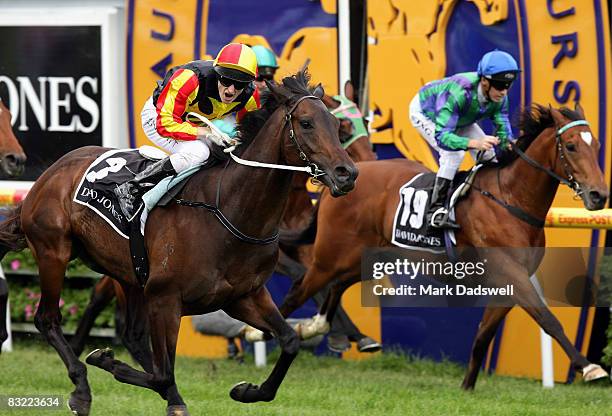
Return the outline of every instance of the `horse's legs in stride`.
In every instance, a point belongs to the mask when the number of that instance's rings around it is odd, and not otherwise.
[[[476,335],[471,351],[471,355],[465,377],[462,384],[462,389],[473,389],[486,352],[490,343],[494,336],[501,321],[511,309],[511,307],[486,307]]]
[[[34,321],[37,328],[45,338],[49,344],[55,348],[68,370],[68,374],[76,388],[71,394],[69,401],[69,407],[76,415],[88,415],[91,404],[91,393],[87,378],[86,366],[80,362],[64,336],[61,327],[61,315],[59,309],[60,296],[67,264],[69,260],[71,251],[71,241],[58,230],[54,229],[50,230],[39,224],[39,229],[45,230],[36,238],[30,238],[32,251],[39,267],[41,297]]]
[[[315,264],[309,268],[303,278],[295,281],[284,299],[282,304],[279,309],[283,317],[287,317],[298,308],[304,304],[308,299],[325,287],[325,286],[332,278],[333,270],[327,270],[327,274],[324,269],[321,269]]]
[[[93,288],[89,303],[80,321],[75,334],[70,341],[70,345],[77,356],[81,354],[84,348],[86,340],[94,324],[95,320],[105,307],[109,305],[115,295],[112,279],[107,276],[103,276],[96,284]]]
[[[115,282],[115,292],[117,296],[117,309],[116,313],[118,317],[117,321],[122,321],[122,325],[117,325],[123,344],[127,348],[131,355],[142,367],[148,373],[153,373],[153,359],[150,344],[150,329],[143,289],[137,286],[121,286]]]
[[[540,298],[532,284],[528,280],[525,282],[515,283],[514,288],[516,302],[535,320],[542,329],[559,343],[570,359],[573,369],[578,370],[586,370],[586,374],[584,374],[584,381],[591,381],[609,376],[600,366],[592,364],[579,352],[569,340],[565,334],[563,328],[558,320]]]
[[[232,388],[230,395],[234,400],[247,403],[273,400],[291,364],[299,351],[299,340],[297,334],[286,322],[278,310],[265,286],[234,303],[224,311],[235,318],[243,321],[265,333],[272,332],[278,340],[282,350],[280,356],[267,380],[259,386],[244,382],[240,383]]]
[[[168,294],[163,296],[148,297],[147,301],[153,351],[153,374],[143,372],[135,369],[127,364],[115,359],[111,349],[96,350],[89,354],[86,361],[113,374],[116,379],[121,382],[147,388],[156,392],[168,402],[167,415],[187,416],[188,412],[184,402],[177,389],[174,376],[174,365],[181,312],[181,306],[179,294]]]
[[[319,313],[322,315],[326,315],[327,321],[331,324],[340,303],[341,298],[344,292],[353,284],[359,281],[359,276],[346,280],[338,280],[331,285],[327,298],[321,306]]]
[[[7,281],[0,277],[0,355],[2,350],[2,345],[8,337],[8,333],[6,325],[6,321],[8,298],[8,286]]]

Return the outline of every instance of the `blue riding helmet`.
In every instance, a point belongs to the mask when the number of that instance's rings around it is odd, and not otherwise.
[[[485,78],[490,79],[507,82],[511,82],[515,80],[519,73],[521,72],[516,61],[509,53],[498,50],[494,50],[487,53],[483,56],[478,64],[477,71],[478,75]]]

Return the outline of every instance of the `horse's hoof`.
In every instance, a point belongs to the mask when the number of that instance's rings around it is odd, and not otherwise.
[[[86,400],[80,399],[73,395],[71,395],[69,399],[67,404],[69,408],[73,415],[82,416],[88,416],[90,411],[91,404],[91,400]]]
[[[167,407],[167,416],[189,416],[189,413],[186,405],[171,405]]]
[[[109,359],[111,360],[114,359],[114,353],[111,348],[106,348],[102,349],[97,349],[93,351],[87,355],[85,361],[86,363],[94,366],[101,367],[104,362]]]
[[[583,371],[583,377],[584,381],[590,383],[598,380],[607,379],[609,374],[600,366],[596,364],[591,364],[581,370]]]
[[[266,394],[259,386],[243,381],[233,386],[230,392],[230,396],[233,400],[238,401],[244,403],[252,403],[262,401],[268,402],[274,400],[274,394]]]
[[[243,330],[245,340],[248,342],[253,343],[259,341],[263,341],[265,340],[263,332],[255,328],[250,326],[246,326]]]

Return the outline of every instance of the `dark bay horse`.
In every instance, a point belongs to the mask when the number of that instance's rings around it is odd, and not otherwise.
[[[94,286],[91,297],[74,336],[70,340],[70,344],[77,356],[81,354],[85,347],[86,340],[94,324],[96,318],[109,303],[117,296],[116,329],[123,343],[133,356],[145,369],[151,368],[148,350],[148,335],[147,321],[133,313],[127,318],[128,305],[125,294],[121,293],[121,285],[109,276],[103,276]],[[349,80],[344,86],[344,103],[327,94],[322,97],[322,101],[339,120],[339,137],[343,147],[354,162],[376,160],[376,155],[372,149],[367,129],[355,127],[350,117],[359,117],[361,122],[365,123],[355,104],[355,89]],[[299,172],[294,174],[286,208],[281,225],[284,229],[296,229],[305,226],[313,214],[312,200],[306,186],[309,176]],[[281,247],[279,258],[275,271],[290,277],[294,281],[302,278],[309,264],[312,245],[304,245],[297,247]],[[320,297],[322,302],[325,298],[324,294],[317,294],[315,298]],[[347,315],[343,322],[352,323]],[[345,313],[339,305],[337,313]]]
[[[592,135],[586,122],[571,123],[585,118],[582,109],[578,104],[575,111],[564,108],[559,110],[537,106],[523,113],[521,125],[522,136],[516,144],[528,156],[520,158],[516,152],[504,163],[482,168],[475,178],[474,189],[455,209],[461,229],[456,235],[458,247],[545,247],[544,228],[531,225],[513,215],[503,206],[475,190],[480,189],[538,219],[544,219],[552,203],[561,180],[578,192],[588,210],[604,208],[609,192],[598,162],[599,143]],[[292,288],[279,309],[285,318],[312,295],[330,282],[336,282],[309,333],[324,332],[343,291],[360,280],[362,251],[367,247],[390,247],[394,217],[399,201],[399,188],[416,175],[430,170],[418,163],[403,159],[381,161],[359,163],[360,179],[354,191],[345,198],[334,200],[325,191],[320,199],[317,218],[310,224],[317,229],[312,264],[301,283]],[[545,331],[557,340],[571,360],[573,368],[583,371],[586,380],[605,377],[606,373],[600,367],[590,363],[569,341],[557,319],[540,299],[529,279],[541,261],[541,254],[523,258],[509,256],[500,260],[505,264],[498,277],[500,281],[515,285],[512,303],[520,304]],[[485,311],[474,342],[463,388],[473,389],[485,353],[498,326],[511,307],[498,308],[488,307]],[[300,232],[288,237],[289,242],[300,242]],[[302,235],[313,235],[312,230],[304,229]]]
[[[0,99],[0,168],[3,174],[11,178],[20,176],[23,172],[25,167],[26,156],[22,148],[14,134],[11,124],[11,113]],[[6,323],[8,292],[8,286],[5,280],[0,277],[0,354],[2,344],[8,337]],[[2,256],[7,252],[3,252]]]
[[[233,387],[229,396],[240,402],[272,401],[299,348],[298,337],[281,316],[264,285],[274,268],[278,255],[277,233],[284,209],[293,175],[285,170],[251,167],[229,163],[196,173],[182,191],[183,200],[211,202],[218,200],[220,212],[243,234],[240,240],[208,211],[177,203],[157,208],[150,213],[145,232],[145,241],[150,262],[150,274],[144,290],[144,307],[149,321],[153,354],[153,372],[143,372],[115,359],[110,349],[97,350],[88,355],[87,362],[112,373],[117,380],[153,390],[167,401],[169,415],[187,415],[187,408],[179,393],[174,376],[175,351],[181,316],[205,313],[219,309],[276,337],[281,345],[282,352],[271,374],[261,386],[243,382]],[[12,248],[24,247],[26,240],[38,263],[42,296],[35,318],[36,326],[62,358],[76,387],[69,398],[69,406],[76,415],[88,415],[91,403],[91,394],[85,365],[79,361],[62,334],[58,304],[67,262],[72,258],[80,257],[94,270],[107,274],[120,281],[126,294],[138,285],[129,254],[128,242],[112,230],[92,210],[72,202],[72,194],[87,168],[106,148],[86,147],[70,152],[49,168],[34,185],[23,203],[14,209],[14,215],[0,225],[0,244]],[[316,173],[325,172],[317,178],[331,189],[333,195],[339,196],[352,191],[358,170],[340,145],[337,122],[320,100],[324,92],[320,86],[312,91],[308,89],[306,71],[299,71],[295,76],[284,78],[281,86],[270,85],[271,95],[260,110],[250,113],[241,125],[244,140],[251,143],[241,148],[241,158],[272,164],[309,165]]]

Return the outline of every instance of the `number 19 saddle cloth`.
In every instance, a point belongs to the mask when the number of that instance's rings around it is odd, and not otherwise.
[[[392,244],[400,247],[437,253],[445,253],[447,245],[455,244],[455,236],[453,230],[449,230],[432,227],[427,222],[427,215],[436,176],[436,173],[422,173],[417,175],[399,189],[400,200],[395,214],[392,232]],[[455,201],[460,197],[458,195],[461,191],[461,185],[457,190],[455,187],[462,184],[467,172],[459,172],[455,178],[452,192],[450,218],[455,219],[454,206]],[[445,208],[449,207],[447,202]]]

